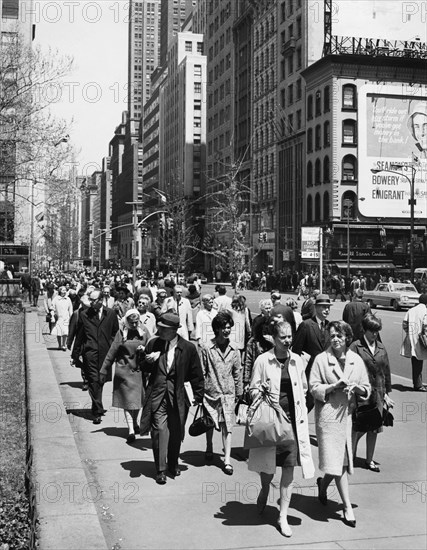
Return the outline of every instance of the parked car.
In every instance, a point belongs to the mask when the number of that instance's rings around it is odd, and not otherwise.
[[[193,273],[192,276],[193,277],[195,276],[199,280],[201,284],[207,284],[208,281],[206,276],[202,273],[198,272],[199,273]]]
[[[396,311],[402,308],[410,308],[418,304],[420,294],[413,284],[405,283],[397,283],[389,282],[387,283],[378,283],[374,290],[364,292],[362,300],[370,304],[371,309],[377,306],[391,307]]]

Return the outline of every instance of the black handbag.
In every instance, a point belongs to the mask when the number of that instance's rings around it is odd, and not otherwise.
[[[215,426],[214,422],[212,418],[206,408],[203,404],[199,404],[196,410],[193,421],[189,427],[189,435],[195,437],[201,435],[214,428]]]
[[[394,423],[394,417],[390,411],[390,408],[385,404],[384,403],[383,412],[383,426],[388,427],[393,427]]]
[[[383,423],[383,416],[379,410],[377,404],[371,403],[367,403],[369,404],[358,405],[354,412],[352,417],[353,425],[354,430],[358,432],[367,432],[374,431],[381,427]]]

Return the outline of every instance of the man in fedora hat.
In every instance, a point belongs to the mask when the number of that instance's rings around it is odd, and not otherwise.
[[[331,300],[327,294],[318,294],[315,300],[314,309],[315,311],[313,317],[305,320],[298,327],[292,346],[292,351],[300,356],[304,352],[310,356],[306,369],[306,374],[308,380],[311,368],[315,358],[318,354],[326,350],[329,346],[330,341],[327,329],[328,323],[327,318],[330,312]],[[312,399],[311,394],[307,394],[307,406],[309,409],[313,407],[314,403]]]
[[[167,481],[166,473],[168,470],[172,477],[180,476],[181,472],[178,463],[181,444],[185,433],[185,425],[189,407],[192,404],[189,399],[184,384],[190,382],[195,402],[202,403],[204,391],[204,378],[198,353],[196,347],[177,334],[180,324],[179,316],[175,313],[169,312],[160,316],[157,322],[157,336],[151,339],[147,345],[141,367],[144,372],[150,373],[148,385],[143,406],[143,411],[141,421],[141,434],[151,430],[151,434],[154,458],[157,471],[156,482],[162,485]]]

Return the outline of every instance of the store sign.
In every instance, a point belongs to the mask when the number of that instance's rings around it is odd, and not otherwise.
[[[388,255],[386,250],[380,249],[362,249],[352,248],[350,251],[350,258],[354,260],[389,260],[391,259]],[[346,260],[348,255],[346,249],[332,249],[331,254],[331,260],[333,261]]]
[[[29,247],[27,246],[10,246],[0,245],[0,255],[3,256],[28,256],[29,252]]]
[[[414,217],[419,218],[427,216],[427,191],[426,184],[427,162],[427,100],[425,87],[404,85],[367,84],[359,89],[359,141],[358,156],[359,166],[358,189],[358,209],[363,216],[376,218],[382,212],[390,218],[410,218],[410,204],[412,180],[414,175],[414,197],[416,201],[414,208]]]
[[[303,227],[301,230],[301,258],[306,259],[320,259],[319,247],[320,239],[320,235],[321,227]]]

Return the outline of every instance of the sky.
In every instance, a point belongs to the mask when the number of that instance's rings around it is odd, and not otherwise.
[[[74,59],[74,70],[69,76],[52,109],[56,116],[73,122],[70,128],[70,142],[79,153],[77,157],[79,174],[89,175],[101,167],[102,158],[108,155],[108,145],[127,105],[127,56],[128,0],[35,0],[36,43],[44,48],[51,47],[64,55],[71,55]],[[423,0],[334,0],[332,4],[332,34],[362,37],[379,37],[393,39],[412,39],[418,34],[425,43],[427,24],[427,2]],[[323,0],[311,1],[310,15],[317,18],[323,8]]]
[[[128,1],[118,0],[79,1],[75,0],[35,0],[36,44],[40,45],[43,49],[50,47],[62,54],[74,57],[74,69],[64,81],[63,88],[54,92],[55,102],[51,109],[55,115],[70,122],[70,142],[77,152],[78,174],[88,175],[101,168],[102,158],[108,155],[108,145],[122,117],[122,113],[127,107],[127,71]]]

